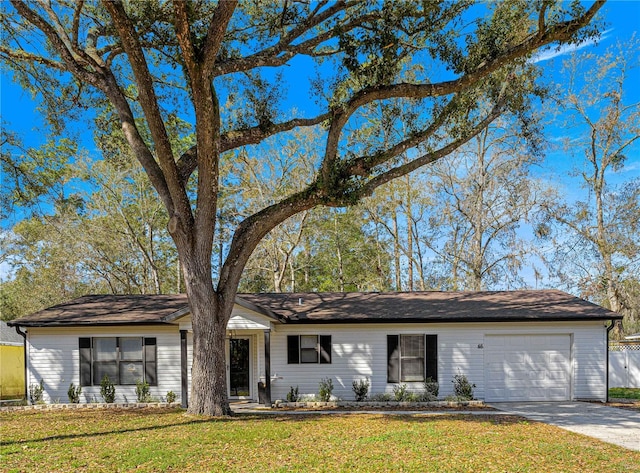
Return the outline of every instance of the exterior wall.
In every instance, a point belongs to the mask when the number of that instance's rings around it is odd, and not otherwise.
[[[168,391],[173,391],[179,401],[181,390],[180,341],[178,327],[151,326],[131,327],[54,328],[29,328],[27,332],[27,350],[28,354],[27,385],[38,384],[42,378],[44,385],[44,393],[43,400],[47,403],[59,402],[68,403],[67,392],[70,384],[79,385],[79,357],[78,338],[83,337],[105,337],[126,336],[157,337],[157,366],[158,386],[150,386],[150,395],[160,400],[165,398]],[[135,385],[116,385],[116,403],[136,402]],[[103,402],[100,393],[100,386],[83,386],[79,402]]]
[[[316,395],[321,378],[331,378],[334,385],[333,395],[344,400],[353,399],[352,384],[354,380],[368,378],[371,384],[369,394],[392,393],[395,384],[387,383],[387,360],[386,335],[391,334],[438,334],[438,378],[441,398],[453,394],[452,378],[457,374],[465,374],[471,383],[476,385],[474,392],[476,398],[484,399],[485,391],[484,370],[485,366],[484,349],[485,337],[490,335],[555,334],[566,334],[571,336],[571,399],[589,399],[604,400],[606,395],[606,330],[603,322],[549,323],[394,324],[273,325],[271,331],[271,400],[285,399],[290,387],[298,386],[301,394]],[[70,383],[79,384],[79,364],[78,337],[141,336],[157,338],[158,386],[150,387],[151,395],[162,400],[168,391],[173,391],[181,401],[180,326],[176,326],[65,328],[30,328],[27,333],[28,367],[27,385],[36,384],[42,379],[45,387],[44,402],[68,402],[67,391]],[[303,335],[332,335],[332,364],[287,364],[287,335]],[[258,381],[264,381],[264,332],[252,326],[250,330],[237,329],[227,332],[229,336],[249,336],[251,340],[252,358],[252,399],[258,400]],[[136,402],[135,386],[116,386],[116,402]],[[101,401],[100,386],[82,387],[81,402]],[[192,335],[189,331],[187,338],[188,356],[188,380],[191,387]],[[406,383],[410,390],[422,390],[422,383]]]
[[[387,383],[386,334],[438,334],[438,378],[441,398],[453,394],[453,376],[460,373],[466,375],[470,382],[476,385],[474,392],[476,398],[483,399],[485,391],[484,374],[484,335],[511,334],[571,334],[572,344],[571,348],[572,398],[604,400],[606,395],[606,330],[602,322],[578,322],[568,323],[556,322],[551,323],[480,323],[458,324],[393,324],[278,325],[272,332],[271,345],[272,400],[285,399],[290,387],[298,386],[301,395],[317,395],[320,380],[328,377],[332,378],[335,396],[346,400],[353,399],[352,384],[354,380],[368,378],[370,382],[370,394],[393,392],[394,384]],[[287,364],[287,336],[296,334],[332,335],[332,364]],[[422,390],[422,383],[406,383],[410,390]]]
[[[23,346],[5,345],[0,345],[0,400],[11,399],[21,399],[25,397],[25,369],[24,350]]]

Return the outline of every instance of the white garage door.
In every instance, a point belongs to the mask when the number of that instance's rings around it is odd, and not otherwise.
[[[554,401],[569,400],[571,395],[571,367],[570,335],[486,335],[485,340],[485,400],[490,402],[507,401]]]

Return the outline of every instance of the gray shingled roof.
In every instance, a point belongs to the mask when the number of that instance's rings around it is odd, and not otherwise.
[[[176,294],[174,295],[87,295],[72,300],[11,321],[8,325],[33,326],[66,326],[89,325],[155,324],[165,323],[166,319],[190,312],[186,294]]]
[[[290,293],[268,294],[239,294],[238,296],[258,306],[268,307],[271,311],[287,318],[288,323],[322,323],[333,322],[340,323],[363,322],[460,322],[483,321],[532,321],[543,320],[556,321],[621,319],[622,316],[589,302],[558,290],[524,290],[520,291],[446,292],[437,291],[393,293]]]
[[[284,323],[432,322],[539,321],[606,320],[621,319],[622,316],[599,306],[557,290],[538,290],[532,291],[438,292],[374,293],[303,293],[239,294],[235,302]],[[120,325],[127,324],[159,324],[168,323],[190,312],[186,294],[173,295],[97,295],[85,296],[12,321],[9,325],[36,326]]]

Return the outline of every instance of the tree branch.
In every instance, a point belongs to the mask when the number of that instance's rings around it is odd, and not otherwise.
[[[210,23],[203,49],[202,54],[203,59],[202,64],[207,80],[210,81],[213,76],[213,67],[217,56],[223,41],[227,26],[234,12],[237,5],[237,0],[225,0],[219,2],[214,13],[213,19]]]
[[[347,2],[341,0],[319,14],[317,14],[319,8],[314,9],[307,19],[284,35],[275,45],[246,57],[238,58],[216,64],[213,71],[214,76],[218,76],[250,70],[259,67],[273,67],[282,66],[297,54],[311,54],[318,45],[334,36],[336,32],[330,31],[322,33],[295,46],[291,46],[291,43],[304,34],[340,12],[352,7],[358,3],[354,1]],[[378,19],[379,15],[372,14],[359,17],[350,23],[340,26],[343,32],[349,31],[367,21]]]
[[[307,127],[317,125],[325,121],[331,116],[328,112],[315,117],[309,118],[298,118],[277,124],[272,124],[265,128],[264,126],[258,126],[243,130],[229,131],[221,136],[220,153],[224,152],[244,146],[260,143],[265,139],[276,134],[292,130],[299,127]],[[185,183],[197,167],[197,147],[193,146],[182,155],[177,163],[180,177]]]
[[[238,225],[233,237],[226,260],[220,272],[219,285],[217,290],[220,294],[227,287],[236,287],[239,283],[244,268],[253,251],[264,236],[275,227],[292,216],[316,206],[320,203],[319,195],[313,183],[308,188],[262,210],[248,217]]]
[[[186,1],[173,1],[174,11],[174,26],[178,43],[182,52],[182,57],[189,75],[192,80],[197,73],[198,65],[197,55],[191,37],[190,23],[187,10],[188,4]]]
[[[373,178],[359,188],[357,192],[361,196],[370,196],[376,188],[392,180],[405,175],[421,167],[436,161],[441,158],[449,154],[467,142],[479,133],[495,119],[501,114],[501,105],[497,105],[484,119],[477,124],[469,134],[452,142],[436,151],[428,153],[405,164],[391,169]]]
[[[66,70],[70,71],[79,78],[99,89],[98,78],[95,73],[88,71],[78,63],[76,56],[68,48],[65,42],[58,34],[56,30],[43,18],[33,10],[27,6],[26,2],[19,0],[10,0],[12,5],[20,15],[43,32],[55,50],[60,56],[66,66]]]
[[[1,45],[0,46],[0,54],[4,55],[7,58],[16,59],[14,60],[33,63],[37,63],[57,70],[66,72],[69,69],[63,63],[29,53],[23,50],[14,50]]]
[[[179,220],[187,229],[193,225],[193,215],[185,189],[180,178],[159,106],[153,84],[153,79],[149,71],[145,56],[137,37],[136,31],[131,21],[127,15],[121,0],[103,1],[105,8],[111,16],[135,76],[139,94],[139,101],[144,111],[155,146],[156,152],[165,181],[173,203],[172,207],[174,214],[169,218]],[[178,223],[172,219],[174,226],[169,225],[175,232]]]

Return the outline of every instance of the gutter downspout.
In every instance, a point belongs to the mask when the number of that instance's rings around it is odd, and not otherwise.
[[[24,368],[24,398],[27,399],[28,392],[27,385],[27,371],[28,373],[27,367],[28,363],[27,352],[26,338],[27,334],[21,330],[19,326],[16,325],[14,328],[19,335],[23,338],[23,346]]]
[[[619,322],[618,320],[612,320],[610,326],[607,327],[606,332],[606,341],[605,339],[606,345],[606,388],[605,403],[609,403],[609,344],[609,334],[613,329]]]

